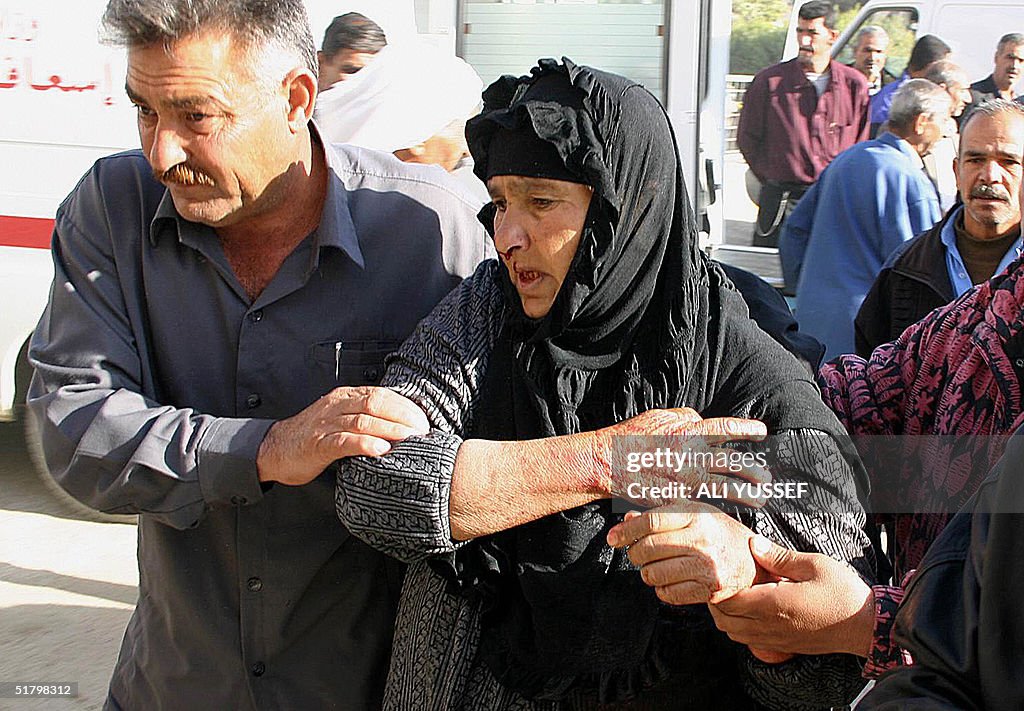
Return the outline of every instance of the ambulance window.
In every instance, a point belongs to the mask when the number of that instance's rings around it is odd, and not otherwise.
[[[460,21],[457,53],[473,66],[486,85],[503,74],[521,75],[541,57],[569,57],[579,64],[590,65],[628,77],[642,84],[660,99],[664,98],[664,57],[666,50],[666,14],[669,3],[664,0],[488,0],[460,0],[459,5]]]
[[[899,78],[907,65],[916,37],[918,18],[917,10],[910,8],[876,10],[865,16],[855,29],[848,36],[848,41],[835,55],[837,59],[845,64],[852,64],[854,60],[854,52],[857,35],[861,28],[870,25],[880,26],[886,31],[890,39],[884,70]]]

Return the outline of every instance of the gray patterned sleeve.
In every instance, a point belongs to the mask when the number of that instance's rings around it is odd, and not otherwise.
[[[398,351],[389,357],[382,384],[413,400],[425,411],[433,429],[429,434],[397,443],[387,455],[375,458],[357,457],[340,460],[337,466],[336,506],[338,515],[349,531],[375,548],[401,560],[410,561],[453,551],[457,545],[451,539],[448,512],[450,486],[456,455],[471,421],[481,379],[500,329],[503,316],[503,302],[494,277],[497,261],[486,261],[428,315]]]
[[[852,467],[831,435],[818,430],[797,429],[770,436],[767,442],[773,451],[773,476],[776,481],[808,482],[808,494],[805,498],[771,501],[762,509],[741,518],[751,529],[781,545],[797,550],[822,553],[851,565],[869,585],[873,582],[874,560],[870,542],[864,531],[865,515],[858,499]],[[782,664],[765,664],[746,652],[744,686],[755,701],[769,708],[799,711],[846,705],[865,685],[861,670],[863,660],[848,654],[801,656]]]

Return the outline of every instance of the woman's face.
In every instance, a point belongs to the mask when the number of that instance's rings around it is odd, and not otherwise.
[[[566,181],[518,176],[494,176],[486,184],[495,208],[494,243],[520,297],[525,314],[531,318],[541,318],[549,312],[567,274],[578,246],[593,191],[589,186]]]

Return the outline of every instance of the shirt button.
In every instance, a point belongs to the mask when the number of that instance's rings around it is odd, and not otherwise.
[[[252,577],[248,579],[247,584],[248,589],[253,592],[258,592],[263,588],[263,584],[260,578],[256,577]]]
[[[250,313],[249,317],[252,322],[256,323],[262,320],[263,316],[263,311],[260,309],[258,309]]]
[[[232,496],[230,500],[232,504],[238,506],[243,505],[247,503],[247,498],[240,496]]]
[[[1019,358],[1014,361],[1015,366],[1019,368],[1024,368],[1024,358]]]
[[[266,668],[264,663],[260,662],[256,662],[251,668],[252,674],[257,677],[262,676],[265,672]]]
[[[246,399],[246,405],[248,409],[253,409],[258,408],[261,404],[261,399],[260,394],[254,393],[249,395]]]
[[[967,278],[967,275],[964,273],[959,273],[958,276],[962,279]]]
[[[380,370],[376,367],[371,367],[364,370],[363,373],[364,379],[371,382],[377,382],[380,377]]]

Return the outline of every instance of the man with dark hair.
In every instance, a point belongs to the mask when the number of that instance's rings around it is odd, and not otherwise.
[[[877,134],[882,124],[888,119],[889,109],[894,95],[903,83],[912,78],[924,78],[925,72],[932,63],[948,57],[952,50],[943,40],[934,35],[923,35],[916,41],[911,53],[906,69],[898,80],[889,84],[871,98],[870,134],[873,138]]]
[[[801,6],[796,30],[799,42],[798,57],[765,69],[755,76],[746,93],[739,121],[737,140],[748,166],[761,183],[758,216],[754,226],[753,245],[777,247],[779,233],[786,217],[832,159],[844,150],[867,137],[868,125],[867,80],[857,70],[831,60],[830,50],[838,34],[835,28],[835,9],[832,3],[815,0]]]
[[[934,309],[946,304],[980,283],[1003,271],[1020,253],[1022,244],[1020,234],[1021,207],[1019,197],[1024,175],[1024,107],[1014,102],[995,99],[976,108],[962,126],[958,157],[954,165],[957,185],[963,204],[956,206],[933,228],[919,235],[894,252],[882,269],[867,295],[855,320],[856,352],[866,359],[878,345],[895,340],[906,329]]]
[[[343,81],[363,68],[387,45],[387,39],[381,27],[372,20],[359,13],[351,12],[334,18],[325,32],[321,50],[317,52],[319,67],[319,91],[325,91],[338,82]]]
[[[993,72],[986,78],[973,83],[970,88],[975,104],[998,98],[1013,100],[1019,96],[1013,87],[1024,73],[1024,33],[1009,33],[1000,38],[996,49]]]
[[[836,158],[796,208],[784,227],[779,250],[787,282],[796,286],[796,313],[801,330],[826,345],[825,360],[854,350],[854,318],[861,303],[890,252],[941,218],[936,194],[923,170],[922,158],[943,135],[950,120],[951,99],[943,89],[925,79],[907,81],[894,98],[888,130],[875,139],[855,145]]]
[[[100,511],[138,514],[140,595],[114,670],[107,709],[368,709],[380,706],[403,567],[349,535],[335,515],[333,461],[352,454],[381,454],[396,440],[426,430],[426,418],[409,400],[369,385],[381,377],[383,357],[405,339],[419,320],[489,252],[467,193],[443,174],[355,148],[325,144],[310,118],[318,91],[315,48],[301,0],[110,0],[103,19],[109,38],[127,49],[126,93],[137,108],[142,149],[99,160],[59,209],[54,234],[55,285],[29,351],[36,373],[28,396],[51,471],[69,492]]]

